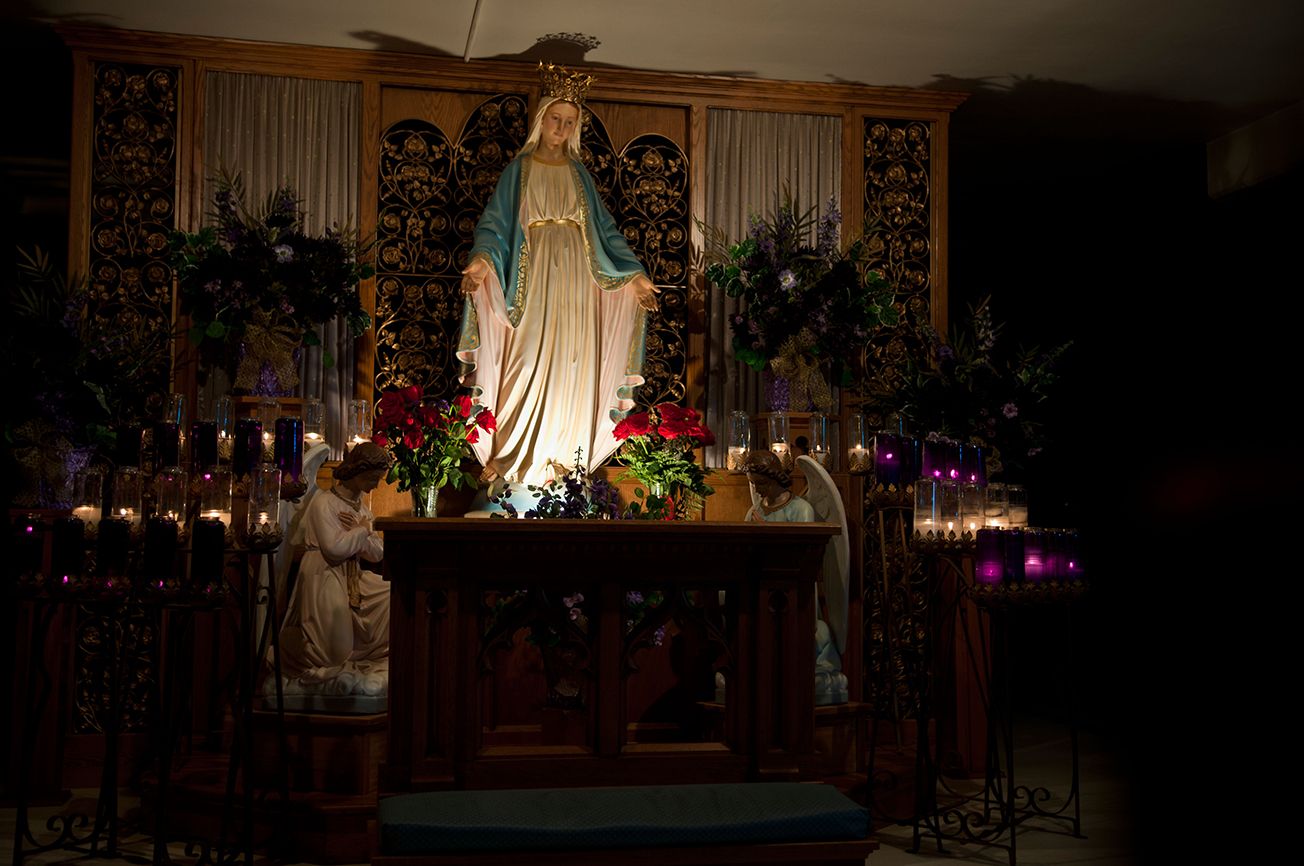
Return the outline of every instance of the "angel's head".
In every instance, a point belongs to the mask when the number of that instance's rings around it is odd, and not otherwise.
[[[790,489],[792,482],[791,474],[785,470],[778,455],[768,451],[750,451],[744,462],[744,468],[749,482],[759,493],[770,487],[778,489]]]

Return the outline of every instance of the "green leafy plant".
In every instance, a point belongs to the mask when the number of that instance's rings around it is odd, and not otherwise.
[[[614,432],[615,438],[623,441],[617,454],[626,467],[619,480],[637,479],[649,488],[634,488],[639,501],[629,505],[629,516],[648,519],[687,519],[700,511],[706,497],[715,491],[705,482],[706,470],[695,460],[694,449],[714,443],[714,434],[702,421],[696,410],[667,403],[662,403],[645,412],[631,414],[617,424]]]

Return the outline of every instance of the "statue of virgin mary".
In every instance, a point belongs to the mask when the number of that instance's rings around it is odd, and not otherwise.
[[[642,369],[647,312],[657,308],[656,289],[600,199],[593,179],[579,160],[584,99],[593,77],[550,66],[542,68],[543,92],[527,143],[503,172],[475,230],[474,245],[460,285],[466,298],[457,355],[462,364],[462,380],[497,417],[498,430],[473,445],[487,477],[539,486],[574,464],[578,452],[586,469],[594,470],[615,451],[614,425],[634,408],[633,390],[643,383]]]

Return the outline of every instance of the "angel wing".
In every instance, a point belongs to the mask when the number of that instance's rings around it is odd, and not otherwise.
[[[828,612],[828,622],[835,645],[840,653],[844,652],[847,629],[849,598],[849,563],[850,545],[845,509],[841,496],[828,472],[811,457],[803,455],[796,459],[796,465],[802,472],[807,482],[807,491],[804,496],[811,504],[818,520],[839,525],[841,533],[832,538],[826,551],[823,570],[823,590]]]

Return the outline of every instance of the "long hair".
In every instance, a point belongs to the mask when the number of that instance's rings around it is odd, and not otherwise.
[[[538,147],[541,137],[541,124],[549,108],[556,102],[569,102],[559,97],[544,97],[541,102],[534,118],[528,138],[518,153],[518,156],[533,153]],[[564,147],[567,156],[572,159],[580,159],[580,142],[585,112],[583,108],[573,103],[569,103],[577,108],[579,115],[569,137],[566,141]]]

